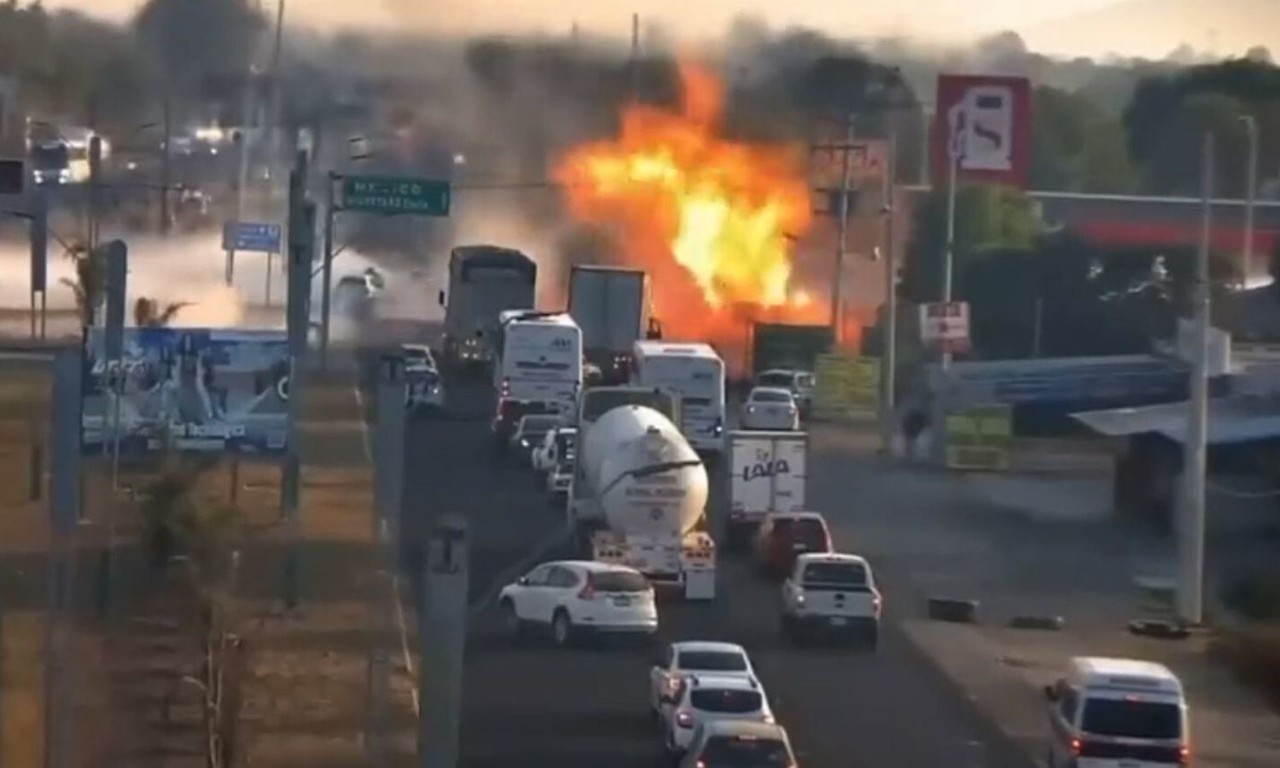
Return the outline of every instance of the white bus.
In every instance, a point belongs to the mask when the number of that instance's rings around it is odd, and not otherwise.
[[[723,435],[725,423],[725,367],[722,359],[710,345],[703,343],[683,343],[640,339],[634,343],[634,358],[631,380],[632,385],[669,391],[680,398],[680,426],[685,437],[694,448],[701,451],[719,452],[723,451]]]
[[[563,312],[549,313],[526,309],[502,311],[498,317],[498,329],[495,344],[494,386],[498,391],[500,399],[547,403],[552,406],[566,422],[572,422],[576,415],[577,398],[583,384],[582,332],[570,316]]]

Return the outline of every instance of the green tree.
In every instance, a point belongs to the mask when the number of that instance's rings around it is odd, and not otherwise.
[[[1244,195],[1247,138],[1239,117],[1252,114],[1258,122],[1261,168],[1274,168],[1280,160],[1280,108],[1275,105],[1280,94],[1280,69],[1265,61],[1246,58],[1186,69],[1178,74],[1151,77],[1141,81],[1123,115],[1129,150],[1140,170],[1143,190],[1156,194],[1196,194],[1199,187],[1199,148],[1204,131],[1214,131],[1217,142],[1216,193],[1236,197]]]
[[[1119,120],[1106,114],[1089,98],[1080,94],[1041,85],[1033,94],[1033,122],[1031,180],[1030,186],[1034,189],[1110,193],[1121,193],[1131,191],[1137,180],[1128,157],[1123,127]]]
[[[248,0],[148,0],[137,13],[133,21],[134,29],[167,78],[179,85],[195,84],[208,75],[231,71],[244,71],[256,52],[260,34],[266,27],[266,20]]]
[[[102,301],[105,285],[105,252],[101,249],[89,249],[82,246],[74,246],[67,253],[67,257],[72,260],[75,274],[74,279],[62,278],[60,282],[72,291],[81,323],[86,326],[94,325],[96,312]]]
[[[1019,190],[1002,186],[974,185],[962,187],[957,193],[953,269],[953,285],[958,285],[958,278],[968,261],[985,248],[1028,248],[1034,243],[1043,229],[1032,200]],[[946,243],[946,216],[947,200],[945,191],[939,190],[928,195],[916,210],[901,285],[903,296],[914,302],[936,301],[942,296]]]

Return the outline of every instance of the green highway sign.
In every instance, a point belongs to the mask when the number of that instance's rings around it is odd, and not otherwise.
[[[447,181],[381,176],[345,176],[342,185],[343,193],[342,208],[347,211],[392,214],[413,214],[431,216],[448,217],[451,205],[451,186]]]

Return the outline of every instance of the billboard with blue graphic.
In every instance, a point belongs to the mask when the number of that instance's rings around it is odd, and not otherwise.
[[[287,337],[283,332],[187,328],[126,328],[120,365],[105,359],[105,335],[100,328],[90,328],[85,339],[82,426],[82,443],[86,454],[104,453],[118,438],[121,455],[155,452],[170,448],[196,452],[279,455],[286,451],[288,430],[289,364]]]

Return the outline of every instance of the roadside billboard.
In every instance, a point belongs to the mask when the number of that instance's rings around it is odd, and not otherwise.
[[[935,190],[946,187],[953,152],[958,153],[957,182],[996,183],[1026,189],[1031,157],[1031,86],[1028,78],[1003,76],[942,74],[938,76],[931,151],[931,183]]]
[[[288,432],[289,362],[287,338],[283,332],[185,328],[132,328],[125,331],[122,361],[118,367],[105,359],[105,334],[101,328],[90,328],[85,338],[82,425],[82,446],[87,454],[102,454],[118,437],[111,428],[118,410],[112,390],[118,388],[119,450],[123,456],[164,450],[168,446],[181,451],[262,455],[284,454]]]
[[[879,360],[842,354],[824,354],[818,356],[814,368],[815,386],[813,409],[815,418],[819,420],[849,420],[877,415],[879,407],[880,381]]]
[[[1004,471],[1008,469],[1013,445],[1012,410],[1007,404],[972,408],[946,417],[946,459],[948,468],[972,471]]]

